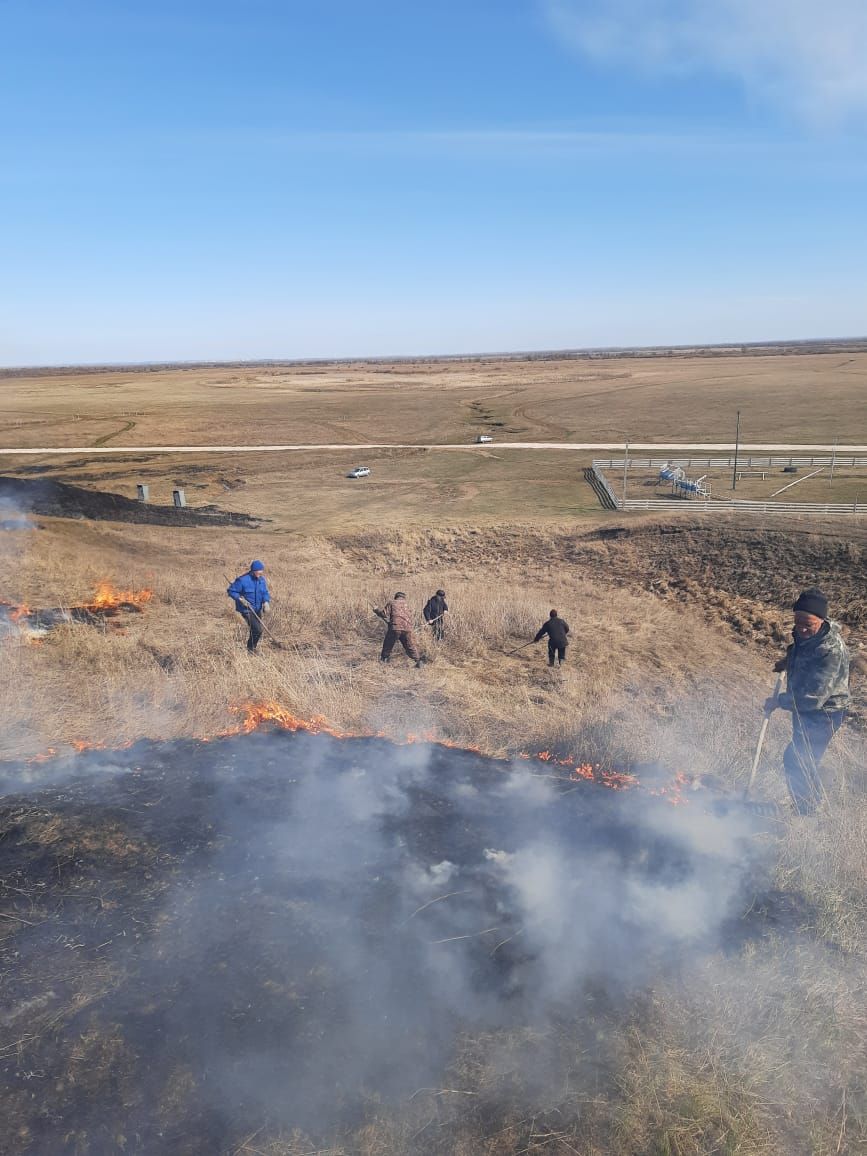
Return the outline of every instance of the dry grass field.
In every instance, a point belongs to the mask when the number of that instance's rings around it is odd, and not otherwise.
[[[192,504],[253,515],[261,524],[181,527],[34,515],[35,529],[0,532],[0,595],[9,602],[47,608],[85,604],[98,581],[154,592],[140,614],[120,615],[103,629],[83,622],[61,625],[34,641],[12,629],[2,636],[2,758],[19,759],[79,741],[116,746],[143,738],[211,737],[233,724],[236,705],[266,700],[351,733],[424,734],[497,756],[544,751],[635,773],[655,761],[714,799],[737,796],[745,783],[774,661],[785,646],[790,599],[803,585],[822,583],[854,649],[855,717],[829,755],[830,797],[814,821],[790,816],[778,764],[787,738],[784,717],[775,715],[754,794],[778,808],[761,833],[775,910],[747,913],[761,929],[705,958],[695,974],[666,973],[615,1010],[598,1004],[592,1030],[565,1015],[542,1037],[462,1038],[443,1086],[467,1095],[376,1106],[358,1126],[316,1136],[268,1124],[224,1149],[278,1156],[421,1153],[699,1156],[714,1153],[796,1156],[867,1152],[867,793],[864,734],[867,615],[863,583],[867,537],[863,524],[629,518],[599,510],[572,454],[497,454],[495,445],[482,452],[288,456],[222,455],[132,460],[108,456],[0,462],[6,476],[56,479],[132,497],[136,481],[150,481],[155,502],[182,483]],[[7,377],[1,382],[0,439],[8,445],[194,443],[329,440],[469,440],[484,426],[504,438],[603,439],[613,422],[636,439],[728,439],[739,406],[749,440],[867,440],[863,401],[867,354],[796,355],[209,368]],[[79,1039],[72,1073],[92,1103],[125,1077],[111,1059],[122,1055],[123,1025],[103,1023],[90,1004],[111,976],[70,969],[65,1010],[24,1018],[37,1035]],[[442,584],[453,609],[442,645],[420,633],[428,664],[418,671],[398,653],[388,667],[377,662],[382,626],[370,610],[402,587],[415,610]],[[254,556],[266,559],[274,600],[270,641],[251,659],[223,588]],[[567,666],[549,671],[542,646],[523,648],[554,605],[573,626]],[[572,1079],[527,1112],[531,1072],[514,1067],[539,1047]],[[59,849],[76,840],[24,808],[3,829],[6,839]],[[1,879],[3,963],[14,971],[16,939],[28,917]],[[28,1071],[21,1021],[8,1021],[0,1052]],[[160,1101],[158,1112],[181,1118],[186,1073]],[[27,1121],[29,1090],[14,1082],[6,1106]],[[23,1123],[8,1151],[38,1153],[38,1142]],[[93,1156],[106,1150],[80,1134],[63,1150]],[[352,464],[371,464],[374,476],[359,484],[342,476]],[[177,1152],[199,1153],[192,1133]],[[582,1066],[598,1053],[592,1084]]]
[[[7,370],[0,379],[0,441],[9,445],[257,444],[271,442],[461,442],[488,428],[503,440],[615,441],[622,426],[633,440],[733,441],[735,410],[741,408],[743,441],[863,441],[867,427],[863,404],[867,373],[867,352],[856,345],[826,352],[714,354],[670,357],[481,359],[379,363],[170,368],[146,370],[57,371],[19,375]]]
[[[0,378],[0,442],[10,446],[98,446],[404,442],[468,444],[467,452],[383,451],[143,456],[0,458],[0,469],[25,477],[55,477],[134,496],[137,482],[149,483],[153,502],[170,503],[172,487],[183,486],[191,505],[212,504],[269,518],[271,530],[319,533],[364,526],[559,521],[598,512],[598,502],[580,473],[591,455],[468,448],[478,432],[491,431],[497,440],[617,441],[626,432],[632,441],[727,441],[733,439],[735,411],[741,408],[743,441],[867,441],[864,399],[867,382],[867,353],[854,350],[705,356],[489,360],[254,367],[197,367],[156,370],[57,371]],[[792,490],[802,500],[850,500],[860,482],[841,472],[829,499],[827,482]],[[373,475],[359,484],[344,477],[357,464],[370,465]],[[743,492],[761,489],[750,479]]]

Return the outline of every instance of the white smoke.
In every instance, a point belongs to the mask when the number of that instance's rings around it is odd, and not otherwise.
[[[31,519],[28,512],[22,508],[21,504],[6,497],[0,496],[0,531],[6,532],[13,531],[31,530],[36,528],[36,524]]]
[[[201,1096],[229,1127],[249,1114],[305,1127],[338,1125],[369,1094],[390,1103],[437,1084],[465,1033],[548,1029],[563,1008],[579,1006],[585,984],[604,984],[615,1000],[676,966],[685,970],[719,946],[726,920],[738,912],[753,859],[750,821],[738,813],[714,819],[694,803],[678,809],[645,794],[553,780],[548,767],[509,766],[444,748],[261,733],[210,744],[141,744],[127,752],[100,752],[40,765],[13,785],[23,792],[55,784],[40,800],[99,832],[101,813],[171,866],[158,903],[135,916],[143,934],[109,941],[109,931],[89,930],[119,981],[99,1011],[108,1021],[126,1023],[148,1065],[143,1080],[179,1061],[201,1074]],[[541,1086],[557,1083],[557,1063],[537,1053],[531,1077]],[[27,928],[34,956],[56,941],[59,928]],[[171,1006],[171,1023],[156,1030],[144,1010]],[[100,859],[108,889],[125,878]]]
[[[544,0],[548,17],[557,34],[590,59],[652,73],[683,75],[707,71],[739,81],[748,92],[777,103],[814,122],[863,116],[867,111],[867,7],[863,0],[706,0]]]

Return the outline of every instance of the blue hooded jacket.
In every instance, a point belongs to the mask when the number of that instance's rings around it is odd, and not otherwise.
[[[256,613],[260,613],[263,605],[270,602],[270,595],[265,577],[254,578],[251,573],[247,572],[237,578],[227,589],[227,595],[235,600],[235,607],[238,612],[244,614],[245,608],[239,599],[243,597]]]

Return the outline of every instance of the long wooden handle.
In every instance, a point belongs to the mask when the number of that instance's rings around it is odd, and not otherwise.
[[[770,720],[770,713],[766,712],[761,726],[749,777],[747,785],[744,791],[744,799],[747,798],[752,787],[761,756],[762,751]],[[782,686],[783,676],[781,672],[777,677],[772,697],[775,701],[778,697]]]

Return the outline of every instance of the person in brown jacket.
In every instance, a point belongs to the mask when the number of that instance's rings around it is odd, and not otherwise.
[[[374,608],[374,613],[387,623],[387,629],[383,642],[380,658],[381,662],[388,662],[395,643],[399,641],[409,657],[415,661],[416,669],[423,665],[414,639],[411,613],[404,592],[396,592],[392,600],[387,603],[384,610]]]

